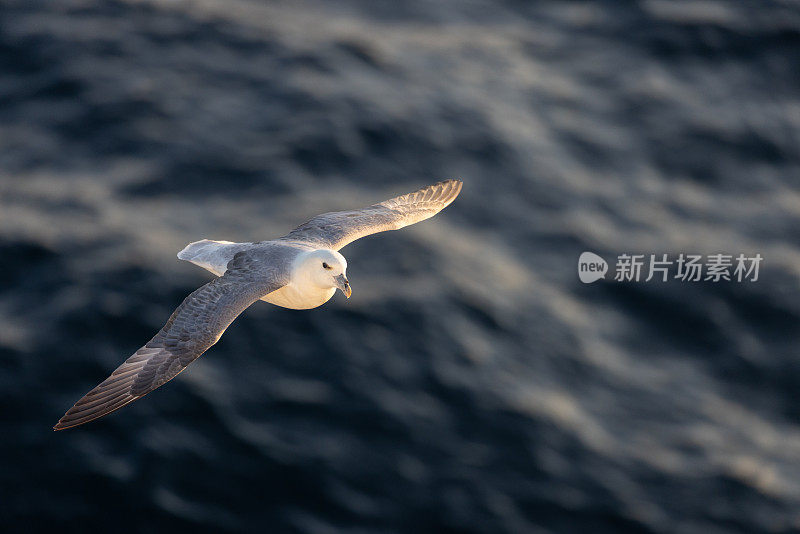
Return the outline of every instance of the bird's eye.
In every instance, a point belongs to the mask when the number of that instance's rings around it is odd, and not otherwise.
[[[329,270],[331,269],[331,265],[330,267],[326,262],[323,262],[322,265],[324,269]]]

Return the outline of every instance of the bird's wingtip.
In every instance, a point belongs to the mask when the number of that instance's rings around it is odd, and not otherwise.
[[[52,427],[53,431],[59,431],[64,430],[70,428],[74,426],[64,422],[63,419],[64,419],[62,416],[61,420],[60,418],[57,423]]]

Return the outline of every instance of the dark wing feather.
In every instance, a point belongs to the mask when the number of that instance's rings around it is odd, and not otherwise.
[[[54,426],[54,430],[60,430],[80,425],[111,413],[138,399],[172,379],[214,344],[238,315],[262,296],[283,286],[285,282],[277,277],[270,278],[269,274],[248,269],[248,258],[239,253],[229,265],[229,270],[222,276],[206,284],[189,295],[175,311],[161,330],[145,345],[124,362],[104,381],[79,400]],[[237,268],[231,268],[231,264],[237,264]]]
[[[399,229],[431,217],[450,204],[458,195],[462,187],[462,182],[458,180],[448,180],[428,186],[417,191],[357,210],[326,213],[316,216],[293,230],[281,239],[292,241],[305,241],[321,247],[331,248],[337,250],[357,239],[378,232]]]

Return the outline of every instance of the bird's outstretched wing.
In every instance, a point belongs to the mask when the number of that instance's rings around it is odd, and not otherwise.
[[[461,180],[447,180],[426,187],[414,192],[400,196],[360,209],[350,211],[332,212],[318,215],[293,230],[281,239],[292,241],[302,241],[336,250],[359,238],[379,232],[399,229],[431,217],[450,204],[458,195],[462,187]]]
[[[124,362],[104,381],[79,400],[54,426],[55,431],[80,425],[111,413],[140,398],[172,379],[215,343],[238,315],[262,296],[283,286],[286,281],[272,271],[252,267],[248,265],[249,258],[236,256],[224,275],[211,281],[190,294],[174,312],[161,330],[145,345]]]

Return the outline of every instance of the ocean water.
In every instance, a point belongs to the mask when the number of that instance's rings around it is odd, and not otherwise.
[[[45,1],[27,0],[0,3],[0,530],[4,532],[189,532],[784,533],[800,531],[800,386],[798,281],[800,276],[800,8],[795,0],[590,2],[456,1]],[[174,257],[186,243],[203,238],[248,241],[276,238],[316,213],[366,205],[454,176],[466,182],[458,200],[435,218],[404,230],[365,238],[343,249],[354,294],[309,311],[291,311],[258,302],[237,319],[218,343],[170,384],[105,419],[63,433],[50,430],[64,411],[153,335],[183,298],[212,275]],[[576,260],[586,250],[612,261],[621,254],[762,254],[757,282],[579,282]]]

